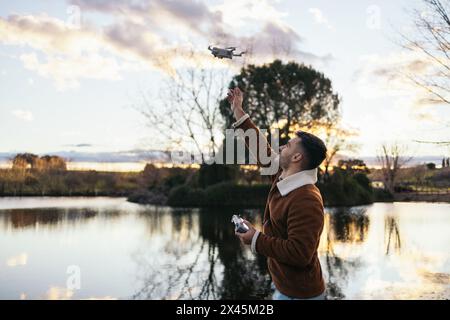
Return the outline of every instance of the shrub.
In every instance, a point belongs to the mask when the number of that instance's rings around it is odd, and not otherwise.
[[[210,165],[201,165],[201,166],[198,172],[198,182],[200,186],[204,188],[213,185],[218,184],[224,182],[231,182],[236,180],[236,178],[238,167],[232,165],[212,164]]]
[[[370,181],[364,173],[350,174],[337,168],[326,183],[319,183],[318,186],[322,194],[325,205],[332,206],[339,206],[343,205],[348,206],[368,204],[373,202],[373,190],[370,184]]]
[[[203,205],[204,191],[203,189],[195,188],[190,187],[186,185],[182,185],[174,188],[170,191],[168,197],[167,204],[171,206],[184,207],[197,207]]]
[[[213,185],[205,189],[205,195],[204,204],[207,206],[225,206],[252,207],[259,207],[264,206],[266,199],[270,189],[270,185],[257,185],[253,186],[237,185],[231,182],[225,182]]]
[[[167,196],[163,195],[165,194],[150,191],[143,189],[145,190],[138,190],[134,192],[129,196],[127,200],[131,202],[143,204],[148,204],[165,205],[167,201]]]
[[[269,185],[261,185],[251,186],[237,185],[231,182],[223,182],[208,187],[207,189],[192,188],[188,186],[183,186],[177,187],[171,190],[167,203],[172,206],[181,206],[185,207],[194,206],[198,207],[201,206],[221,206],[252,207],[259,207],[264,206],[270,187]]]
[[[374,189],[374,195],[375,201],[384,202],[386,201],[387,202],[395,200],[393,196],[388,190],[376,188],[378,189]]]

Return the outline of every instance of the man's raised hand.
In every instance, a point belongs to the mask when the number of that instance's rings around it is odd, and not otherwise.
[[[236,120],[237,120],[245,114],[242,108],[243,100],[243,94],[241,90],[237,87],[233,89],[229,89],[227,96],[227,99],[230,104]]]

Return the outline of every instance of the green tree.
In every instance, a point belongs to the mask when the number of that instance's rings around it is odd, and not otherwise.
[[[436,165],[433,163],[427,163],[426,165],[428,170],[432,170],[436,169]]]
[[[216,184],[222,182],[228,182],[235,181],[237,173],[236,166],[231,165],[213,164],[209,165],[204,163],[200,168],[198,174],[198,180],[200,187],[204,188],[208,186]]]
[[[275,125],[280,131],[281,142],[286,141],[291,133],[300,128],[310,128],[320,123],[324,124],[337,121],[339,117],[339,97],[333,90],[331,81],[320,72],[308,66],[294,62],[284,63],[278,59],[271,63],[260,66],[249,65],[241,69],[241,74],[235,75],[229,85],[229,89],[238,86],[244,93],[244,104],[247,112],[258,127],[265,129],[271,128]],[[224,99],[220,103],[220,110],[225,119],[225,124],[229,129],[234,120],[228,100]]]
[[[364,161],[359,159],[351,159],[343,160],[343,159],[338,161],[338,167],[349,172],[354,173],[360,172],[361,173],[370,173],[370,171]]]

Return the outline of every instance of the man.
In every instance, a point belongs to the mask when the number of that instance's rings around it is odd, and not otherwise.
[[[287,144],[281,147],[278,159],[280,168],[276,174],[272,176],[272,186],[268,196],[264,216],[262,232],[256,230],[249,222],[245,221],[250,230],[245,233],[236,233],[243,244],[250,245],[252,252],[261,254],[267,257],[269,271],[275,288],[274,299],[325,299],[325,286],[317,250],[324,223],[323,201],[319,189],[314,185],[317,181],[317,168],[326,157],[326,148],[322,140],[311,134],[299,131]],[[236,121],[232,127],[244,130],[256,130],[259,137],[259,131],[242,108],[243,95],[239,88],[229,90],[228,96]]]

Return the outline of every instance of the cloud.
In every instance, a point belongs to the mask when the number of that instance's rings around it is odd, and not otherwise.
[[[7,259],[6,264],[9,267],[14,267],[24,265],[26,265],[28,260],[28,254],[26,253],[22,253],[18,255],[11,257]]]
[[[96,79],[101,79],[116,80],[120,79],[119,70],[122,69],[114,58],[103,57],[98,54],[91,54],[87,56],[79,56],[68,59],[65,57],[47,56],[45,61],[39,59],[35,53],[20,55],[20,59],[26,69],[33,71],[45,78],[49,78],[54,80],[58,89],[63,90],[70,88],[75,88],[79,86],[79,79],[85,78]]]
[[[13,14],[6,17],[0,17],[0,43],[25,47],[34,51],[24,53],[19,57],[26,69],[33,71],[43,77],[52,79],[60,90],[79,87],[81,79],[97,79],[120,80],[122,72],[153,68],[173,75],[174,68],[201,63],[221,67],[242,67],[241,60],[223,61],[219,64],[206,50],[207,44],[232,46],[238,46],[251,52],[250,63],[261,63],[271,61],[276,57],[299,60],[311,64],[324,62],[330,57],[320,57],[301,49],[302,37],[282,20],[287,14],[276,9],[275,5],[277,1],[267,0],[228,0],[216,5],[211,5],[201,1],[167,0],[145,0],[135,1],[103,0],[70,0],[70,4],[78,6],[82,13],[99,13],[109,18],[106,25],[97,25],[92,21],[81,20],[81,25],[76,27],[60,19],[43,14],[39,15],[25,15]]]
[[[73,298],[74,294],[74,291],[70,289],[63,287],[51,286],[44,296],[43,299],[50,300],[67,300]]]
[[[282,12],[276,9],[273,5],[276,1],[258,0],[229,0],[213,7],[213,10],[216,10],[221,13],[222,19],[225,24],[241,29],[242,33],[242,27],[246,27],[251,23],[263,25],[268,22],[273,22],[282,23],[284,17],[288,15],[286,12]]]
[[[158,29],[164,33],[173,35],[188,34],[189,36],[184,40],[192,45],[183,50],[183,46],[172,47],[173,51],[160,54],[168,60],[167,64],[181,56],[188,54],[195,46],[196,40],[206,45],[211,44],[222,46],[236,46],[244,50],[251,51],[252,59],[256,63],[268,62],[278,55],[291,59],[297,59],[308,63],[325,62],[330,57],[320,57],[297,48],[301,45],[302,37],[281,19],[288,14],[280,12],[271,4],[275,1],[246,0],[242,1],[230,0],[218,5],[208,7],[201,2],[195,1],[173,0],[142,1],[139,6],[119,4],[113,6],[108,0],[102,0],[93,2],[85,0],[74,0],[73,3],[78,4],[84,9],[113,13],[122,19],[122,24],[112,26],[126,31],[128,38],[130,32],[137,32],[137,26],[141,26],[141,33],[150,25],[153,30]],[[132,43],[126,42],[127,48],[140,53],[143,42],[134,38]],[[200,60],[213,61],[210,55],[205,53],[203,46],[196,54],[200,56]],[[112,37],[111,40],[124,40],[116,37]],[[162,61],[157,62],[164,65]]]
[[[325,26],[329,29],[334,31],[335,29],[329,22],[328,20],[320,9],[316,8],[311,8],[307,11],[310,13],[311,13],[313,17],[315,22],[318,24],[320,24]]]
[[[144,25],[153,30],[157,29],[161,30],[174,29],[180,29],[180,24],[192,31],[203,34],[211,30],[211,26],[221,24],[221,18],[220,13],[212,11],[203,2],[199,1],[171,0],[172,1],[162,0],[121,1],[97,0],[93,1],[87,0],[72,0],[71,3],[78,6],[84,11],[94,11],[106,14],[114,15],[118,20],[132,22],[136,24]]]
[[[137,149],[133,150],[129,150],[113,152],[88,152],[66,151],[60,151],[51,153],[60,156],[72,162],[114,162],[118,163],[123,162],[141,162],[145,161],[152,162],[152,161],[159,162],[169,162],[170,160],[169,154],[163,151],[153,150],[144,150]]]
[[[406,51],[404,52],[396,52],[386,55],[369,55],[360,57],[360,66],[354,74],[354,80],[361,95],[368,98],[387,97],[408,97],[414,107],[428,106],[436,103],[436,101],[432,101],[428,92],[415,84],[412,79],[424,79],[435,72],[436,65],[433,61],[416,51]]]
[[[26,69],[33,71],[43,77],[53,79],[58,89],[74,88],[79,86],[79,79],[87,78],[92,79],[104,79],[115,80],[120,79],[119,72],[127,68],[125,64],[120,64],[117,59],[103,52],[108,46],[101,34],[89,29],[76,29],[67,25],[63,21],[44,15],[37,16],[25,15],[11,15],[6,18],[0,17],[0,42],[12,45],[26,46],[36,50],[42,54],[38,55],[34,52],[20,55],[19,59]]]
[[[442,108],[447,108],[426,90],[414,83],[413,79],[426,79],[436,71],[436,64],[419,52],[413,51],[401,51],[383,55],[369,55],[361,57],[357,71],[353,74],[356,92],[364,99],[378,99],[380,103],[380,108],[374,111],[384,118],[385,127],[397,130],[396,134],[408,135],[404,128],[416,128],[415,132],[423,130],[427,126],[440,124],[444,126],[448,121],[446,115],[447,111]],[[398,127],[398,119],[401,119],[402,127]]]
[[[70,144],[64,145],[68,147],[81,148],[90,147],[94,147],[94,145],[93,144],[85,143],[82,143],[78,144]]]
[[[418,120],[419,121],[425,121],[434,122],[438,122],[439,120],[437,116],[430,112],[418,112],[413,114],[414,118]]]
[[[35,52],[22,54],[19,58],[27,69],[34,71],[44,77],[53,79],[58,89],[75,88],[79,86],[79,80],[84,78],[116,80],[120,79],[120,72],[126,70],[141,70],[145,68],[155,68],[168,72],[172,71],[170,64],[170,60],[180,53],[178,48],[172,46],[144,23],[139,24],[132,21],[119,19],[112,24],[102,28],[95,28],[90,25],[84,25],[80,28],[75,28],[61,20],[43,14],[38,16],[13,14],[6,18],[0,17],[0,43],[19,46],[24,46],[36,50],[39,54]]]
[[[19,119],[24,121],[29,122],[33,121],[34,119],[32,112],[30,111],[18,109],[16,109],[12,111],[12,114]]]
[[[95,52],[102,48],[101,38],[101,34],[97,34],[94,30],[86,27],[82,29],[75,28],[56,18],[51,17],[45,14],[37,15],[25,15],[13,14],[6,17],[0,17],[0,41],[6,44],[32,47],[48,54],[58,54],[63,53],[67,55],[74,56],[87,52]]]

